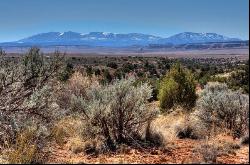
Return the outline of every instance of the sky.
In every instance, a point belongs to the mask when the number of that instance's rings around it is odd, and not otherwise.
[[[82,33],[95,32],[132,33],[130,32],[150,34],[164,37],[168,37],[175,34],[183,32],[213,32],[230,37],[235,37],[243,39],[249,39],[249,0],[0,0],[0,42],[15,41],[35,34],[54,31],[55,32],[73,31]]]

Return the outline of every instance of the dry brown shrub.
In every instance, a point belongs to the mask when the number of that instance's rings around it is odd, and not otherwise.
[[[88,78],[87,74],[76,71],[66,83],[62,84],[60,84],[56,92],[56,101],[60,108],[65,110],[66,111],[65,113],[69,115],[73,113],[80,112],[81,114],[84,110],[82,105],[81,104],[81,100],[83,99],[87,99],[87,93],[86,93],[89,88],[93,86],[97,88],[99,86],[99,82],[97,77],[93,76]]]
[[[72,151],[72,152],[76,154],[79,153],[83,152],[84,150],[84,143],[80,137],[71,137],[70,139],[69,137],[67,144],[67,148]]]
[[[58,144],[61,146],[65,144],[67,142],[66,139],[71,137],[73,138],[81,136],[82,129],[83,125],[84,124],[82,119],[74,116],[75,117],[66,117],[62,119],[56,123],[52,130],[52,136],[53,138],[56,142]]]
[[[71,93],[72,93],[78,96],[86,96],[86,89],[93,85],[97,86],[99,85],[98,78],[93,75],[92,77],[88,77],[87,74],[82,73],[78,72],[75,72],[69,80],[67,86]]]
[[[231,137],[224,134],[221,134],[205,140],[201,142],[201,145],[200,145],[195,148],[194,149],[194,153],[201,155],[203,163],[219,163],[218,161],[218,157],[221,156],[235,155],[236,154],[236,150],[240,149],[240,145],[235,141]]]
[[[18,164],[22,164],[29,163],[27,164],[34,163],[41,163],[42,159],[41,158],[40,152],[37,141],[36,136],[36,129],[27,129],[23,131],[19,133],[18,132],[17,138],[15,143],[10,149],[7,153],[8,161],[9,163]]]

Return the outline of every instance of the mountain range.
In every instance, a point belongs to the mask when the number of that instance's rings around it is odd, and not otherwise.
[[[83,46],[87,46],[116,47],[141,46],[146,46],[152,44],[168,44],[177,45],[184,44],[201,43],[218,42],[222,42],[241,41],[241,39],[235,38],[230,38],[219,34],[213,33],[201,33],[187,32],[181,33],[165,38],[152,35],[138,33],[118,34],[114,33],[98,32],[91,32],[87,34],[78,33],[76,32],[69,31],[61,33],[59,32],[54,32],[42,33],[25,38],[17,41],[11,42],[0,43],[0,46],[35,46],[33,45],[40,46],[55,46],[59,45],[68,46],[79,45]]]

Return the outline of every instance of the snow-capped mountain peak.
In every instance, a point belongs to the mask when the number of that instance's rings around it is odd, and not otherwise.
[[[214,33],[201,33],[187,32],[183,32],[185,33],[180,33],[165,39],[161,40],[161,42],[171,43],[176,44],[196,43],[216,42],[220,42],[235,41],[240,41],[240,39],[226,37],[226,36],[221,35]]]
[[[127,46],[136,45],[161,44],[167,44],[165,43],[178,44],[195,43],[216,42],[239,41],[240,39],[226,37],[215,33],[202,33],[186,32],[177,34],[167,38],[162,38],[157,36],[144,34],[140,33],[116,34],[108,32],[91,32],[86,34],[69,31],[67,32],[51,32],[38,34],[30,37],[19,40],[18,42],[34,44],[46,44],[50,43],[62,45],[66,45],[68,44],[73,45],[77,45],[81,44],[93,46]]]

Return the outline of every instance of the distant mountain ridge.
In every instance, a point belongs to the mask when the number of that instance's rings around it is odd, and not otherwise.
[[[98,32],[91,32],[87,34],[78,33],[76,32],[69,31],[61,33],[59,32],[54,32],[42,33],[13,42],[5,43],[0,44],[1,45],[9,46],[8,45],[20,46],[24,45],[26,46],[30,45],[31,46],[35,45],[40,46],[66,45],[80,45],[93,46],[122,47],[138,45],[141,46],[146,46],[152,44],[171,44],[175,45],[184,44],[198,43],[219,42],[242,41],[237,38],[231,38],[221,35],[214,33],[199,33],[187,32],[181,33],[165,38],[160,37],[146,34],[138,33],[118,34],[114,33]]]
[[[141,45],[146,45],[150,43],[154,43],[161,39],[160,37],[156,37],[156,36],[137,33],[121,34],[110,33],[100,32],[91,32],[87,34],[85,34],[74,32],[69,31],[63,33],[55,32],[43,33],[26,38],[22,39],[16,42],[21,44],[25,43],[47,45],[79,45],[100,46],[120,46]]]
[[[159,42],[166,43],[171,43],[176,45],[179,44],[200,43],[215,42],[222,42],[237,41],[241,41],[240,39],[236,38],[231,38],[221,35],[214,33],[199,33],[187,32],[183,32],[185,33],[181,33],[177,34],[165,39],[163,39]]]

